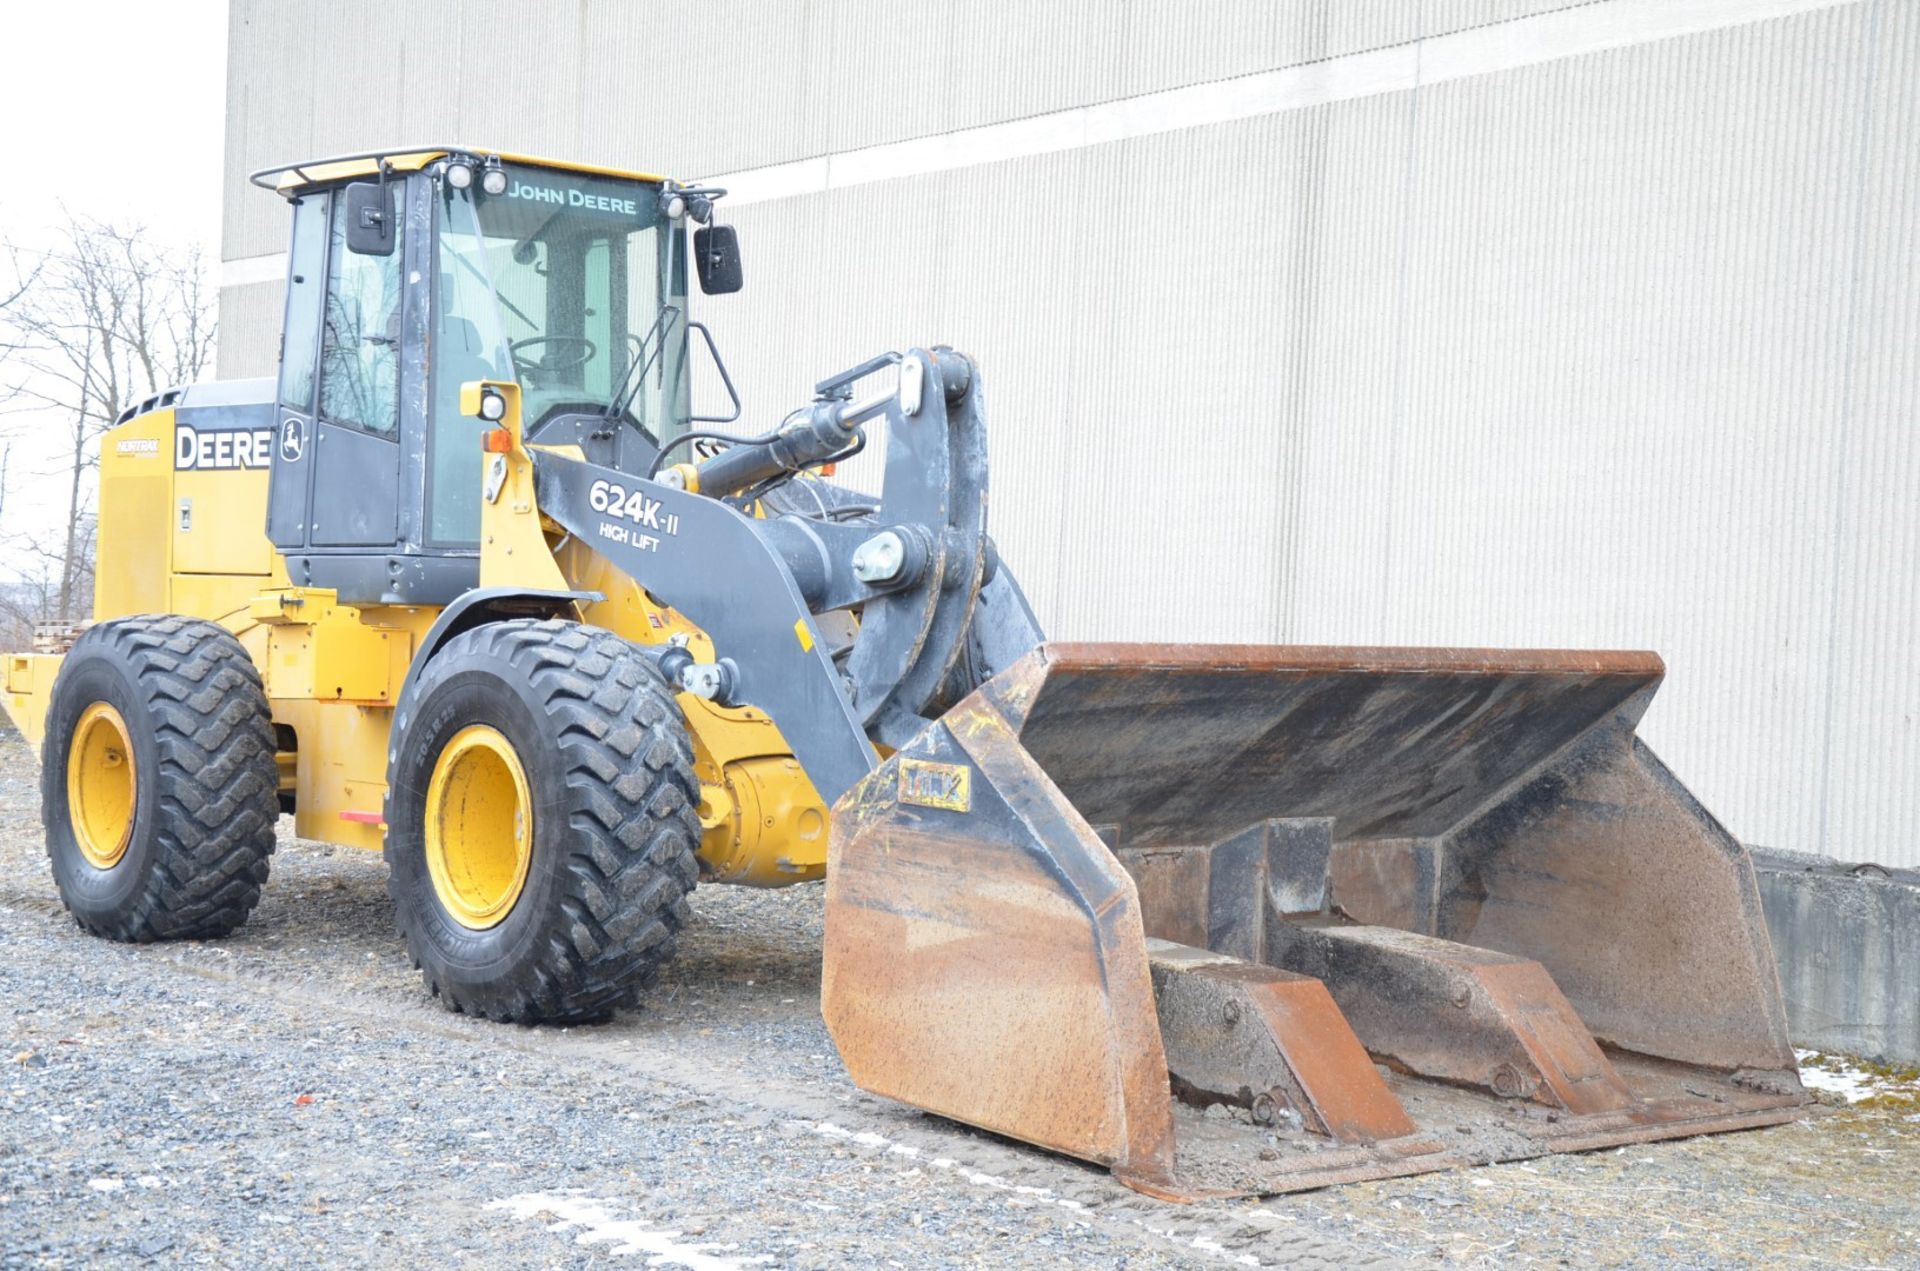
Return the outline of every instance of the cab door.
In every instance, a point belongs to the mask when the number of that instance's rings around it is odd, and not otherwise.
[[[395,217],[395,251],[385,256],[355,253],[347,248],[346,200],[337,191],[303,195],[295,200],[268,509],[268,536],[284,555],[320,548],[391,548],[397,543],[403,322],[407,289],[403,285],[402,222]],[[391,210],[396,210],[406,183],[395,180],[386,185]]]
[[[407,289],[404,284],[405,228],[399,206],[406,182],[397,180],[385,184],[389,223],[395,227],[394,249],[386,255],[362,254],[348,249],[346,198],[335,197],[329,219],[326,280],[321,312],[316,403],[312,424],[307,540],[311,547],[393,547],[397,541],[404,319]]]

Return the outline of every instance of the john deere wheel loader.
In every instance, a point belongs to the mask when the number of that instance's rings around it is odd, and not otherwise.
[[[169,390],[127,415],[103,441],[96,619],[62,656],[13,657],[4,687],[12,718],[42,748],[46,839],[61,896],[87,931],[130,941],[223,936],[245,921],[264,885],[280,813],[306,838],[385,851],[398,927],[432,991],[451,1007],[503,1021],[583,1021],[637,1002],[675,945],[696,880],[772,887],[826,878],[822,1013],[850,1073],[862,1088],[1101,1165],[1158,1196],[1264,1192],[1785,1121],[1804,1102],[1746,853],[1634,735],[1663,671],[1654,654],[1049,643],[989,538],[984,397],[979,367],[947,347],[887,354],[820,382],[810,400],[763,434],[720,433],[689,409],[691,335],[687,274],[712,293],[740,287],[737,241],[710,217],[717,189],[464,146],[349,155],[255,174],[293,205],[279,378]],[[819,478],[883,430],[884,488],[872,498]]]

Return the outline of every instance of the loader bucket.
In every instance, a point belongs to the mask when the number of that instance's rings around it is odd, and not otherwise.
[[[856,1084],[927,1110],[1105,1166],[1154,1195],[1253,1194],[1789,1121],[1804,1102],[1747,853],[1633,735],[1664,670],[1652,653],[1043,644],[961,702],[837,802],[829,858],[822,1012]]]

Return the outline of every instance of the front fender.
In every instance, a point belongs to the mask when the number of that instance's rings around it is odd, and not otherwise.
[[[494,587],[474,589],[460,596],[443,609],[422,640],[413,657],[396,702],[408,701],[408,691],[431,656],[455,636],[487,622],[517,617],[551,617],[577,616],[577,604],[602,601],[604,597],[600,592]]]

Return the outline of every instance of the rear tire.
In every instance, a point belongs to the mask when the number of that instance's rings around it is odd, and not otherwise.
[[[178,616],[138,616],[105,621],[84,632],[64,659],[50,697],[42,760],[42,812],[49,857],[62,900],[82,929],[121,942],[221,937],[241,926],[260,899],[275,841],[279,782],[270,709],[258,671],[236,638],[214,623]]]
[[[672,692],[652,662],[613,633],[564,621],[516,620],[492,624],[455,636],[424,666],[398,711],[390,760],[385,854],[398,927],[431,992],[453,1009],[502,1021],[568,1023],[598,1020],[635,1001],[672,956],[697,876],[698,794],[690,736]]]

